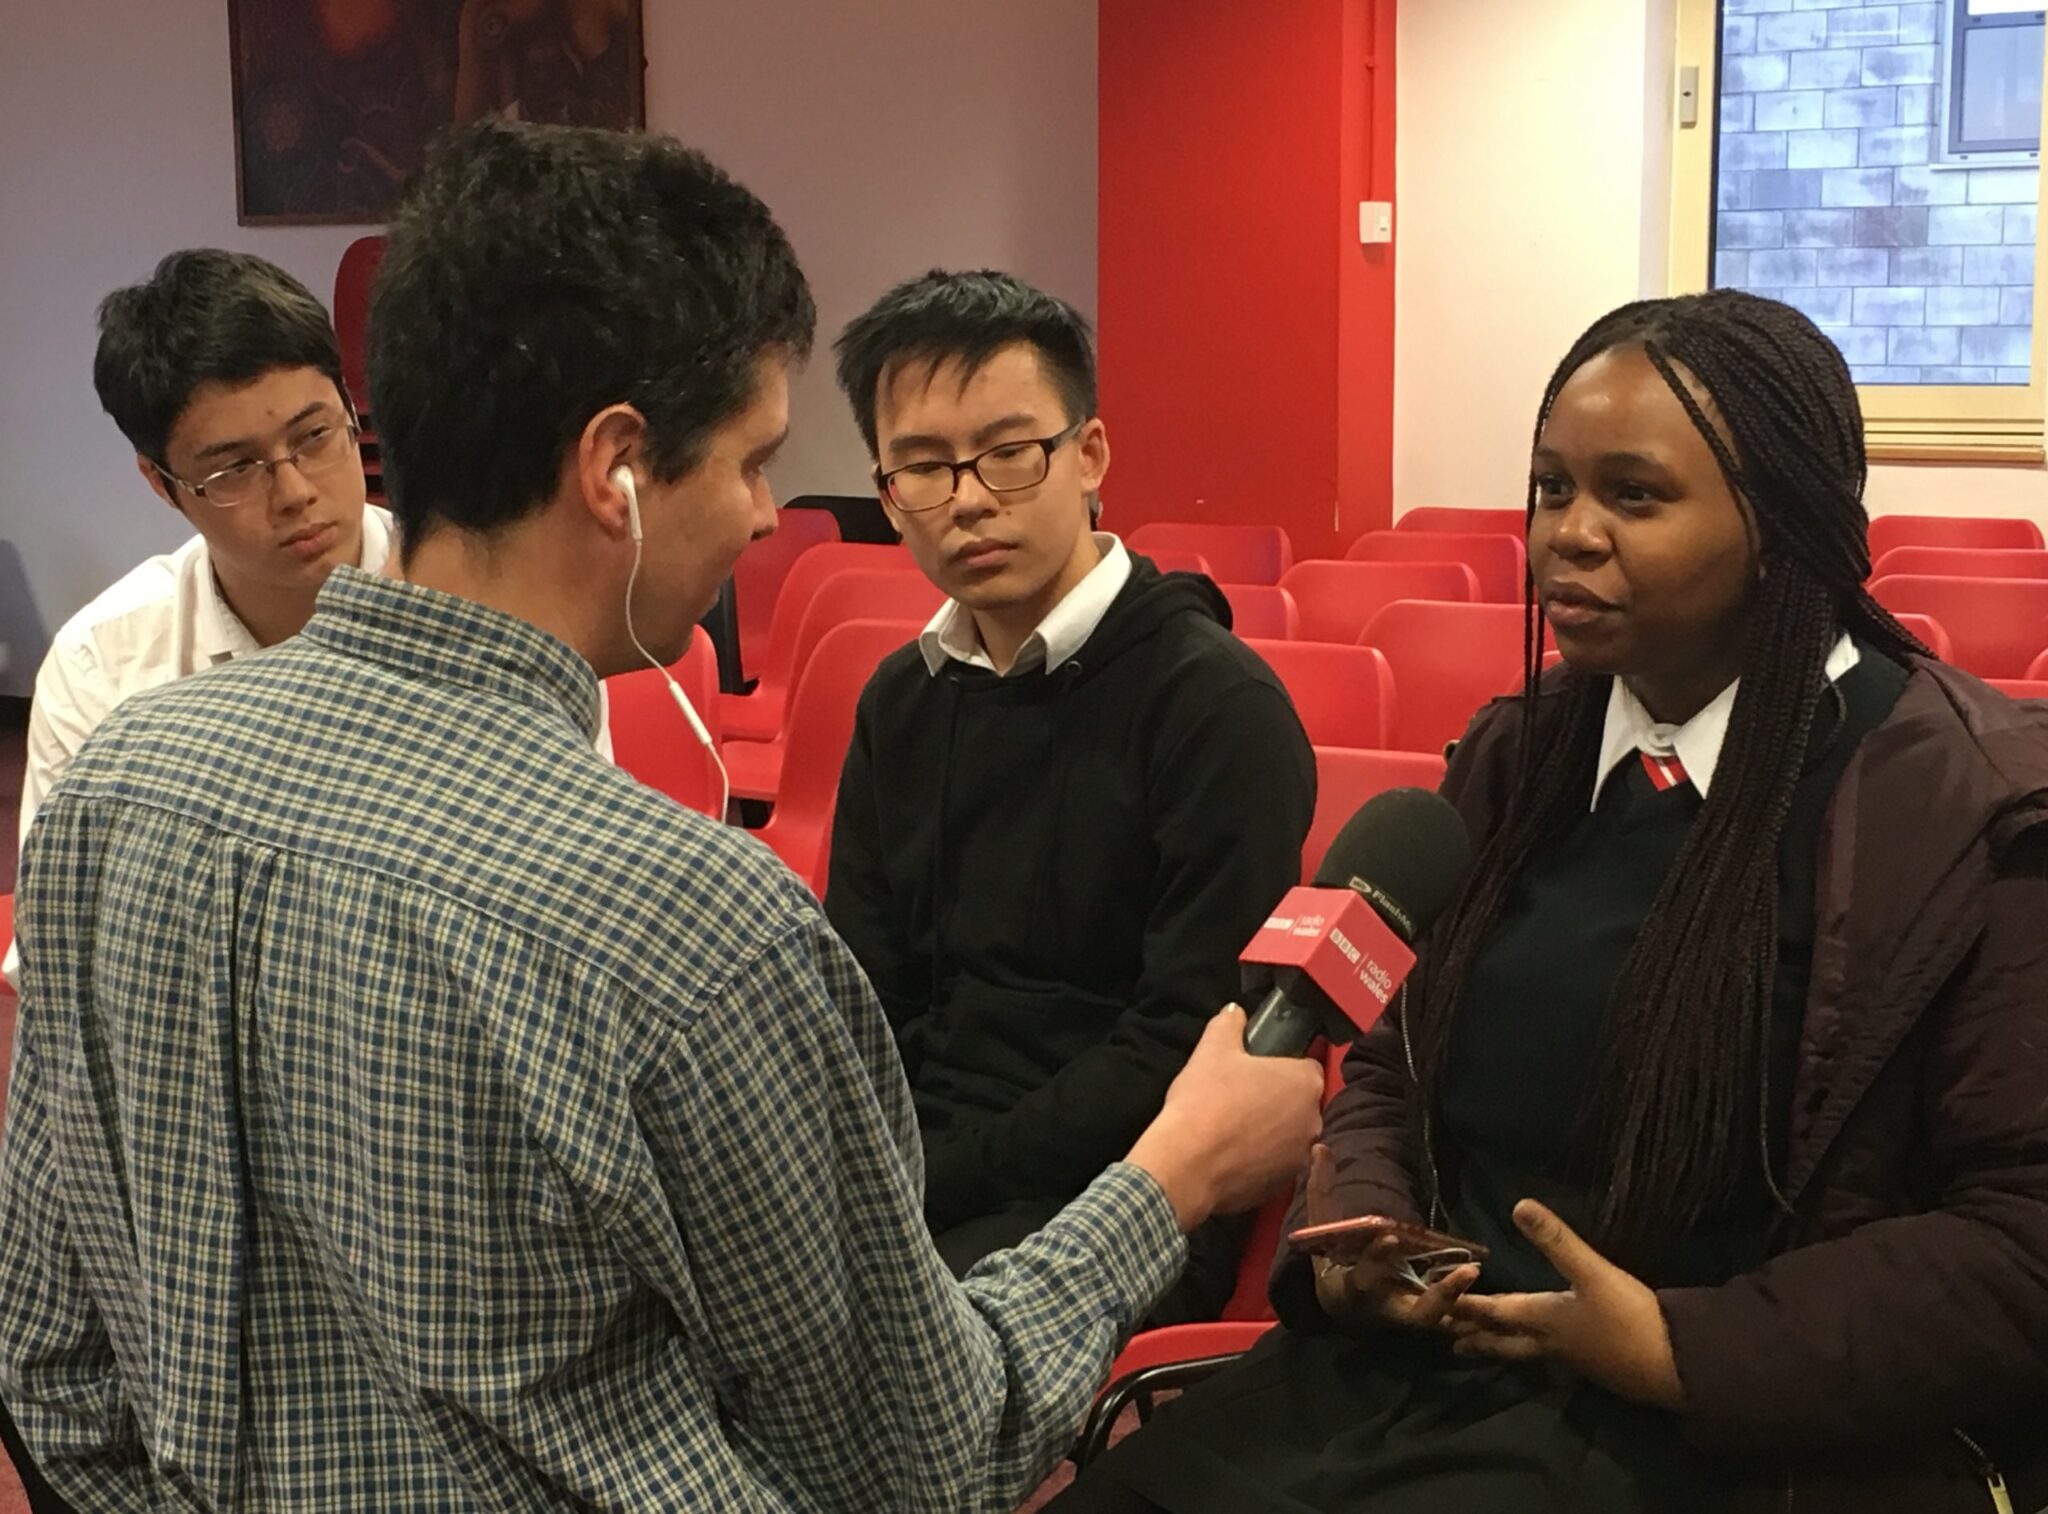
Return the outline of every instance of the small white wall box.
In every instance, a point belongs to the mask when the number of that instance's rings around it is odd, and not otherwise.
[[[1393,241],[1393,208],[1391,202],[1377,201],[1366,201],[1359,204],[1359,237],[1363,244],[1384,244]]]

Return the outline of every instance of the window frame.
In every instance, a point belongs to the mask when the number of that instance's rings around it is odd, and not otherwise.
[[[1858,386],[1871,462],[2042,463],[2048,460],[2048,382],[2048,307],[2033,321],[2027,385],[1900,385]],[[1718,178],[1722,0],[1676,0],[1677,70],[1697,69],[1696,122],[1672,126],[1669,285],[1672,294],[1711,289]],[[2048,290],[2048,239],[2036,239],[2033,283],[2038,294]],[[2036,204],[2048,198],[2048,169],[2043,170]],[[2048,89],[2044,89],[2044,123],[2048,123]]]
[[[1943,162],[1984,166],[2005,163],[2019,164],[2039,161],[2041,132],[2031,138],[1968,145],[1960,140],[1967,33],[2034,26],[2043,30],[2044,46],[2048,46],[2048,8],[1971,16],[1968,0],[1946,0],[1946,35],[1942,93]]]

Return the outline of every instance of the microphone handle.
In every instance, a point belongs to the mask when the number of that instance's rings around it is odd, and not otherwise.
[[[1245,1035],[1245,1046],[1248,1053],[1257,1056],[1295,1057],[1305,1055],[1322,1028],[1320,1010],[1311,1004],[1302,1004],[1290,998],[1283,987],[1274,987],[1249,1018]]]

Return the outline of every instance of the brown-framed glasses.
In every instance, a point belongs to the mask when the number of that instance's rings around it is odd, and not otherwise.
[[[1088,424],[1084,418],[1051,437],[1006,441],[962,461],[925,460],[875,474],[876,487],[898,509],[910,514],[941,508],[956,497],[962,475],[971,471],[991,494],[1013,493],[1036,486],[1048,476],[1052,454]]]
[[[153,460],[151,465],[163,479],[218,507],[229,508],[247,504],[268,492],[275,470],[289,463],[310,479],[331,472],[350,455],[360,431],[353,421],[337,425],[322,424],[307,433],[283,457],[267,460],[246,459],[213,472],[196,481],[184,480]]]

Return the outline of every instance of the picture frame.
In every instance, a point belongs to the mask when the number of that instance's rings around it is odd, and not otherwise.
[[[437,136],[456,124],[492,116],[636,130],[646,124],[641,0],[228,0],[238,223],[245,225],[380,224]]]

